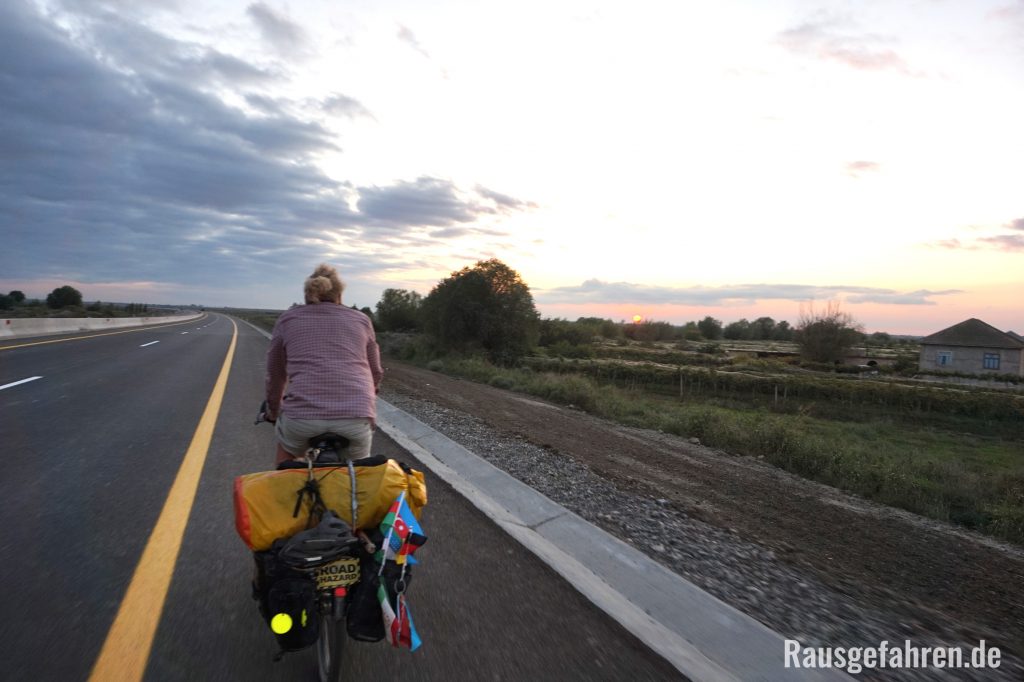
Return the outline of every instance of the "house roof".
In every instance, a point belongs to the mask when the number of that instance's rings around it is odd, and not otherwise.
[[[1024,336],[1022,336],[1012,331],[1008,331],[1007,334],[1016,339],[1022,342],[1024,342]]]
[[[1003,332],[992,326],[976,318],[972,318],[923,338],[920,343],[924,345],[959,346],[994,348],[1024,349],[1024,340],[1011,333]]]

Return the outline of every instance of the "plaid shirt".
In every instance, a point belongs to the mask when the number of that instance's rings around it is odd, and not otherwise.
[[[319,303],[294,307],[281,315],[274,328],[267,360],[266,397],[270,413],[299,419],[376,418],[376,391],[383,375],[378,348],[372,324],[367,315],[339,304]]]

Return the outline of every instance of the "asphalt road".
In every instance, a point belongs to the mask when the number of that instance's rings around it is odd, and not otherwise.
[[[216,382],[235,327],[228,317],[214,314],[198,322],[85,338],[0,341],[0,438],[7,456],[0,489],[0,637],[5,655],[0,661],[0,678],[14,680],[85,680],[89,677]],[[410,588],[409,603],[424,645],[416,653],[349,641],[342,663],[346,679],[459,680],[680,680],[677,672],[593,606],[561,579],[428,472],[429,503],[421,520],[430,541],[416,554],[421,561]],[[237,344],[224,397],[145,670],[145,680],[291,680],[316,678],[312,650],[271,662],[276,647],[249,594],[251,555],[234,532],[231,490],[236,475],[269,468],[273,460],[273,430],[251,424],[262,395],[266,338],[239,322]],[[423,467],[379,431],[373,450]]]

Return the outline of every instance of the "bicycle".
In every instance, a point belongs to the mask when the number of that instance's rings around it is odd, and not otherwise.
[[[272,578],[280,580],[280,575],[268,575],[268,563],[272,560],[286,565],[291,571],[310,575],[316,586],[317,635],[314,644],[316,655],[319,682],[337,682],[340,678],[340,666],[347,636],[345,623],[352,590],[360,580],[362,564],[376,552],[376,546],[364,532],[350,530],[358,521],[354,466],[351,460],[342,460],[342,453],[350,441],[339,434],[325,433],[310,439],[305,459],[279,464],[278,469],[305,467],[310,472],[304,492],[315,498],[312,513],[323,517],[330,513],[319,498],[314,470],[318,467],[348,467],[350,476],[352,527],[334,516],[350,533],[350,542],[339,532],[337,537],[315,538],[315,532],[303,548],[300,533],[286,540],[270,557],[265,553],[255,553],[256,571],[253,582],[253,597],[260,602],[261,611],[277,636],[287,634],[295,625],[290,616],[280,619],[275,627],[274,620],[279,615],[264,612],[267,584]],[[267,422],[264,401],[255,423]],[[291,649],[283,648],[273,659],[279,661]],[[303,500],[301,494],[295,510]]]
[[[353,460],[344,458],[346,438],[327,432],[311,439],[305,457],[280,463],[276,470],[237,476],[234,491],[236,531],[253,552],[256,568],[252,591],[264,619],[274,633],[281,651],[273,659],[278,662],[286,653],[312,647],[316,650],[319,682],[338,682],[345,635],[360,642],[378,642],[385,639],[393,646],[414,650],[422,644],[409,614],[406,596],[416,549],[427,541],[417,519],[428,500],[424,475],[399,461],[378,455]],[[265,401],[254,423],[267,422]]]

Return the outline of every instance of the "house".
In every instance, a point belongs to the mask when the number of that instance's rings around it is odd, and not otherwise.
[[[968,374],[1007,374],[1024,376],[1024,339],[1012,332],[1004,332],[978,319],[972,318],[923,338],[920,342],[921,347],[919,365],[921,371],[957,372]]]

